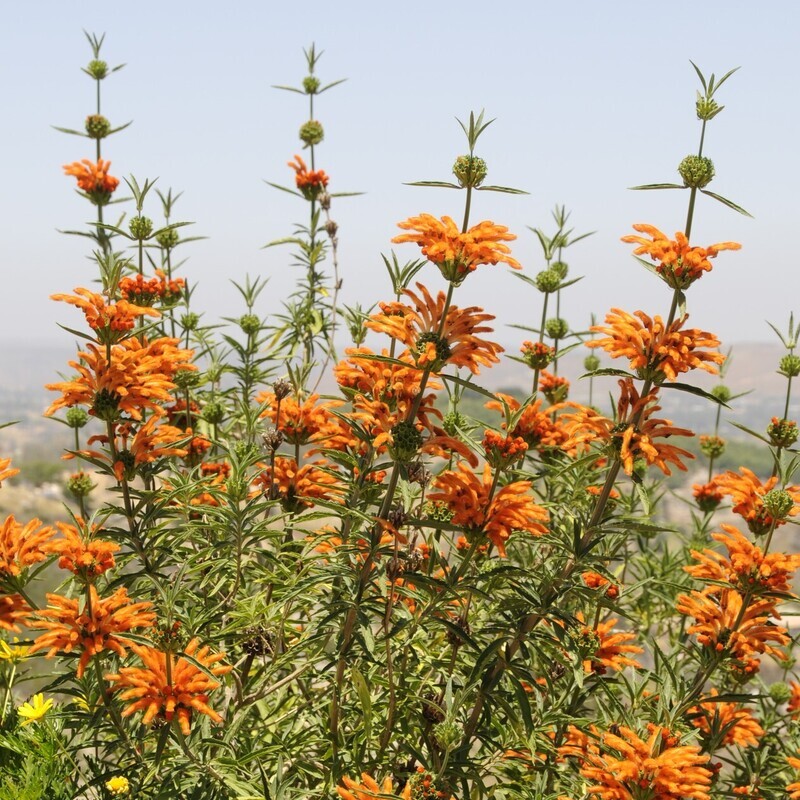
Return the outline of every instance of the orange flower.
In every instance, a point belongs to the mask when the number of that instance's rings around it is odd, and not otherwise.
[[[569,382],[564,376],[557,376],[545,370],[541,370],[539,378],[539,389],[546,398],[552,404],[560,403],[566,399],[568,395],[570,386]]]
[[[673,738],[666,729],[651,725],[649,739],[643,740],[629,727],[618,726],[619,735],[605,732],[602,736],[603,754],[589,753],[586,762],[581,769],[582,776],[591,784],[585,788],[588,796],[602,800],[630,800],[644,796],[642,790],[649,790],[647,797],[653,800],[710,800],[709,789],[712,779],[712,771],[704,766],[711,758],[701,753],[701,747],[672,744]]]
[[[521,402],[508,394],[496,393],[497,401],[490,401],[485,404],[486,408],[505,414],[504,401],[516,422],[509,435],[523,438],[527,445],[542,453],[555,449],[562,450],[573,456],[576,448],[566,449],[565,444],[569,438],[556,413],[564,408],[564,404],[552,405],[542,411],[542,401],[540,397],[523,408]],[[506,423],[501,426],[506,429]]]
[[[787,785],[786,789],[789,793],[789,800],[800,800],[800,780]],[[788,764],[796,770],[800,770],[800,758],[794,757],[787,757]]]
[[[19,594],[0,594],[0,629],[18,633],[21,631],[19,623],[26,625],[31,609],[26,600]]]
[[[528,447],[527,442],[520,436],[503,436],[492,430],[486,429],[482,444],[487,461],[495,468],[504,468],[524,457]]]
[[[650,239],[640,236],[630,235],[622,237],[621,241],[640,245],[633,251],[635,255],[648,255],[652,260],[657,262],[656,271],[672,288],[685,289],[705,272],[713,269],[709,260],[724,250],[739,250],[741,245],[734,242],[723,242],[705,248],[699,247],[690,247],[685,233],[676,232],[676,240],[669,240],[664,233],[653,226],[645,224],[636,224],[632,227],[638,232],[646,234]]]
[[[495,318],[476,307],[461,309],[452,305],[446,307],[446,293],[439,291],[435,301],[424,284],[416,283],[420,297],[408,288],[402,291],[412,302],[414,307],[398,302],[380,304],[382,312],[371,316],[364,324],[367,328],[384,333],[398,340],[410,348],[410,353],[419,367],[428,367],[438,374],[447,364],[468,368],[474,374],[478,374],[480,365],[489,365],[500,362],[497,354],[504,350],[500,345],[481,338],[475,334],[491,332],[492,328],[482,324]]]
[[[732,497],[733,511],[745,520],[751,532],[757,535],[766,534],[773,526],[780,527],[786,520],[773,518],[763,505],[763,497],[777,485],[777,477],[771,477],[763,484],[751,470],[740,466],[740,475],[730,471],[716,477],[713,481],[720,493]],[[796,503],[800,503],[800,486],[787,486],[786,490]],[[794,516],[799,512],[796,504],[789,512],[788,516]]]
[[[293,458],[275,457],[274,471],[268,464],[258,464],[264,470],[256,477],[255,482],[268,498],[278,497],[283,507],[287,512],[296,511],[313,506],[315,500],[328,500],[332,502],[341,502],[342,487],[339,478],[329,470],[321,469],[319,465],[324,465],[325,461],[319,461],[298,467],[297,463]]]
[[[150,609],[153,603],[147,602],[131,603],[125,588],[119,588],[108,598],[100,599],[93,584],[88,586],[89,599],[79,611],[79,599],[71,599],[55,594],[47,594],[48,608],[37,612],[40,618],[29,621],[29,627],[48,631],[36,638],[29,652],[49,648],[46,657],[50,658],[60,652],[69,653],[76,649],[83,650],[76,671],[77,678],[81,678],[88,663],[94,655],[105,650],[111,650],[121,657],[126,655],[125,645],[132,645],[123,634],[135,628],[151,627],[155,624],[156,616]]]
[[[742,595],[732,589],[722,589],[714,596],[693,590],[690,595],[679,595],[676,608],[679,612],[694,617],[695,623],[686,630],[691,634],[696,634],[699,643],[720,653],[725,653],[737,662],[736,667],[746,674],[753,674],[759,670],[759,660],[755,655],[766,654],[781,657],[783,653],[770,643],[784,646],[790,641],[786,629],[771,622],[770,618],[774,613],[774,602],[763,598],[752,601],[745,607]]]
[[[231,666],[219,664],[225,654],[212,654],[207,646],[199,648],[199,639],[193,638],[185,648],[185,655],[192,657],[193,661],[146,646],[133,643],[129,646],[143,662],[145,667],[122,667],[117,674],[105,675],[106,680],[116,684],[113,689],[121,692],[120,699],[124,701],[132,701],[122,713],[123,718],[144,710],[143,725],[148,725],[157,718],[170,722],[176,717],[183,735],[189,736],[192,712],[196,711],[205,715],[218,724],[222,722],[222,717],[208,705],[208,694],[221,684],[209,677],[207,672],[216,677],[226,674],[232,670]],[[205,671],[196,666],[194,662],[200,663]]]
[[[581,577],[585,585],[591,589],[604,589],[603,594],[611,600],[619,598],[619,586],[606,577],[594,571],[583,572]]]
[[[636,311],[633,315],[614,307],[606,316],[607,327],[599,325],[589,328],[594,332],[606,334],[606,338],[594,339],[585,343],[587,347],[603,347],[613,358],[624,357],[629,359],[631,370],[636,371],[640,378],[651,378],[658,384],[664,380],[675,381],[678,374],[698,368],[717,375],[718,370],[716,366],[724,362],[725,357],[717,352],[707,352],[699,348],[719,347],[719,340],[711,334],[697,329],[682,330],[682,326],[688,318],[687,314],[675,321],[666,329],[660,315],[652,319],[641,311]]]
[[[158,414],[163,413],[160,403],[173,401],[170,391],[176,386],[172,379],[177,371],[198,369],[195,365],[188,363],[194,351],[177,348],[178,339],[162,338],[149,342],[132,337],[110,348],[110,360],[105,349],[89,342],[85,351],[79,352],[80,360],[68,362],[78,373],[74,380],[46,385],[45,389],[62,392],[62,396],[52,403],[45,413],[48,417],[61,408],[82,405],[89,406],[91,414],[105,420],[116,421],[121,413],[126,413],[135,420],[142,420],[142,411],[150,410]]]
[[[168,307],[172,306],[180,300],[185,286],[185,280],[181,278],[169,279],[163,270],[155,269],[155,276],[149,279],[140,274],[123,277],[119,283],[120,292],[122,299],[140,306],[150,307],[154,302],[159,302]]]
[[[179,428],[166,424],[159,424],[161,417],[153,415],[143,424],[137,427],[128,422],[115,425],[115,442],[113,451],[116,455],[112,468],[117,481],[134,479],[140,466],[154,463],[159,459],[173,456],[184,457],[188,450],[184,447],[173,447],[177,442],[186,440],[191,434],[191,429],[185,432]],[[88,456],[111,463],[112,453],[88,449],[79,451],[80,455]],[[98,442],[108,445],[108,435],[99,434],[89,437],[87,444]]]
[[[380,786],[368,773],[364,772],[361,776],[361,783],[347,777],[343,778],[344,787],[337,787],[337,792],[343,800],[382,800],[382,798],[395,798],[399,797],[403,800],[411,800],[411,782],[407,783],[403,790],[399,795],[395,793],[393,781],[391,776],[387,776]]]
[[[55,524],[63,538],[55,538],[45,544],[43,548],[45,552],[59,555],[58,567],[66,569],[88,581],[92,581],[99,575],[115,566],[114,554],[120,550],[119,545],[108,541],[92,538],[94,531],[90,532],[84,528],[80,530],[75,526],[67,523],[57,522]]]
[[[470,272],[475,270],[478,265],[504,263],[515,269],[521,269],[521,265],[510,256],[510,248],[502,242],[514,240],[516,236],[508,232],[508,228],[486,220],[461,233],[453,220],[447,216],[442,217],[441,221],[429,214],[422,214],[397,224],[401,229],[415,232],[398,235],[392,241],[396,243],[413,242],[421,247],[423,255],[431,262],[437,265],[445,279],[456,285],[460,284]]]
[[[800,554],[790,555],[774,552],[765,555],[761,548],[752,543],[734,526],[722,524],[723,533],[712,533],[712,538],[726,546],[728,557],[707,549],[702,552],[692,550],[691,555],[700,564],[683,567],[695,579],[722,583],[728,583],[742,591],[790,593],[793,573],[800,565]],[[718,585],[712,585],[703,592],[709,594],[718,593],[722,588]]]
[[[6,459],[0,459],[0,485],[2,485],[2,481],[15,476],[21,471],[16,468],[11,468],[11,458]]]
[[[328,184],[329,178],[323,170],[313,170],[309,171],[304,161],[299,155],[295,155],[294,161],[288,162],[288,166],[295,170],[296,176],[295,175],[296,186],[307,200],[314,200]]]
[[[160,312],[152,308],[133,304],[124,299],[108,304],[104,296],[81,287],[76,287],[76,295],[57,294],[51,295],[50,300],[62,301],[79,308],[84,312],[87,323],[98,335],[98,341],[105,344],[114,343],[124,338],[126,333],[134,328],[138,318],[145,316],[157,317],[161,316]]]
[[[695,458],[690,452],[672,445],[657,443],[653,439],[674,436],[693,436],[692,431],[672,426],[670,420],[650,418],[653,413],[660,410],[656,389],[641,398],[631,378],[618,381],[621,391],[616,421],[602,416],[589,407],[580,408],[577,412],[563,415],[569,437],[567,446],[576,446],[595,440],[610,443],[628,476],[633,473],[635,461],[642,459],[647,465],[656,465],[667,475],[671,474],[668,462],[683,470],[688,469],[680,458]]]
[[[444,503],[453,514],[451,521],[452,525],[465,527],[470,533],[486,536],[497,548],[500,555],[505,556],[505,543],[513,531],[525,531],[537,537],[546,533],[547,512],[535,503],[528,493],[532,485],[530,481],[515,481],[504,486],[490,495],[493,484],[493,474],[490,465],[485,464],[482,480],[478,479],[468,466],[460,462],[457,466],[458,472],[447,471],[438,476],[433,485],[442,491],[429,494],[428,501]]]
[[[631,633],[612,631],[619,619],[614,618],[597,624],[594,628],[583,626],[580,630],[580,641],[588,644],[588,658],[583,659],[583,666],[586,673],[604,674],[608,668],[620,672],[628,666],[641,667],[639,663],[625,654],[640,654],[644,652],[642,648],[628,643],[636,639],[635,635]],[[582,613],[578,613],[577,618],[580,622],[584,621]]]
[[[750,710],[737,703],[729,702],[719,702],[713,699],[690,708],[687,713],[693,725],[701,730],[706,738],[721,736],[717,741],[717,747],[736,745],[743,747],[757,746],[764,732]],[[711,689],[711,698],[719,696],[716,689]]]
[[[100,159],[95,163],[85,158],[78,162],[63,166],[65,174],[76,177],[79,189],[89,195],[94,199],[106,202],[119,185],[119,179],[107,174],[112,162]]]
[[[261,417],[268,417],[289,443],[303,445],[313,442],[323,442],[330,436],[338,432],[336,421],[330,410],[342,405],[341,401],[329,401],[321,403],[319,394],[310,394],[302,403],[290,395],[278,400],[274,392],[260,392],[256,398],[256,402],[267,407],[262,413]]]
[[[25,568],[35,563],[41,562],[47,558],[47,553],[44,546],[54,534],[53,528],[49,526],[42,527],[40,519],[34,519],[24,525],[17,522],[12,514],[5,519],[0,527],[0,578],[5,574],[15,577],[20,575]]]
[[[693,495],[698,506],[703,512],[708,513],[716,509],[723,500],[723,495],[717,487],[716,483],[712,480],[711,482],[704,484],[692,484]]]

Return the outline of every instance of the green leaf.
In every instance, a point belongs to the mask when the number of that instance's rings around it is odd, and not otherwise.
[[[87,133],[84,132],[57,126],[51,126],[56,130],[67,134],[80,136],[86,138],[90,138]]]
[[[717,200],[732,209],[745,216],[752,218],[752,215],[740,206],[732,201],[720,195],[705,189],[699,190],[704,194],[709,196]]]
[[[460,189],[461,187],[453,183],[441,181],[417,181],[411,182],[404,183],[404,185],[413,186]]]
[[[319,89],[316,94],[320,94],[346,81],[348,78],[343,78],[332,82]]]
[[[306,92],[305,91],[294,87],[279,85],[272,85],[271,89],[272,88],[283,90],[300,94],[305,96]]]
[[[110,129],[108,135],[110,135],[116,133],[125,129],[130,126],[133,122],[133,120],[130,121],[116,128]]]
[[[264,182],[270,186],[277,189],[301,198],[304,196],[301,193],[290,188],[277,184],[265,180]]]
[[[531,194],[524,190],[508,187],[491,185],[487,186],[481,186],[476,188],[476,191],[488,191],[521,195],[526,195]]]
[[[497,400],[496,395],[488,390],[475,384],[470,381],[461,378],[455,375],[441,373],[437,376],[444,380],[458,385],[466,389],[469,389],[475,392],[493,400]]]
[[[659,385],[664,388],[669,388],[674,389],[695,395],[711,401],[729,409],[731,407],[716,397],[712,394],[698,387],[687,384],[679,383],[665,382]]]
[[[628,188],[631,190],[648,190],[671,189],[682,189],[689,188],[687,186],[671,183],[652,183],[654,184],[639,185]]]
[[[589,377],[610,376],[619,377],[636,378],[633,374],[624,370],[613,368],[601,368],[600,369],[588,372],[581,376],[581,379]]]

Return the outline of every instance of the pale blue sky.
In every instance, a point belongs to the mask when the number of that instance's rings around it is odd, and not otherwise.
[[[271,276],[259,312],[276,312],[294,277],[288,250],[260,250],[261,244],[287,234],[306,211],[302,202],[266,187],[262,179],[289,184],[293,174],[284,164],[300,150],[296,132],[306,113],[304,97],[270,89],[272,84],[298,84],[305,73],[302,49],[312,42],[325,51],[317,71],[323,81],[346,77],[349,81],[319,98],[317,109],[327,133],[317,163],[330,174],[332,191],[364,190],[367,196],[337,201],[345,302],[371,303],[390,294],[379,253],[389,252],[397,221],[421,212],[461,216],[461,193],[403,186],[404,180],[448,179],[454,158],[466,149],[455,119],[482,108],[496,120],[477,149],[489,164],[490,182],[525,188],[529,197],[478,194],[472,219],[494,218],[519,235],[512,252],[533,275],[542,265],[539,247],[526,225],[550,227],[550,208],[565,202],[577,231],[599,231],[568,254],[573,274],[588,276],[564,298],[564,315],[578,328],[613,306],[665,314],[669,300],[668,288],[637,266],[619,237],[643,220],[672,233],[683,226],[688,192],[641,193],[626,191],[633,184],[675,180],[678,161],[696,149],[699,129],[693,106],[697,81],[690,58],[708,74],[742,66],[718,95],[726,110],[710,124],[705,152],[717,165],[713,188],[751,210],[751,221],[709,200],[699,203],[692,243],[740,240],[742,252],[721,254],[714,269],[689,291],[692,324],[717,332],[727,342],[768,339],[767,317],[782,326],[793,306],[800,312],[798,256],[793,249],[798,204],[800,120],[796,104],[800,71],[800,5],[792,0],[623,2],[380,2],[131,2],[35,0],[4,4],[0,43],[0,91],[5,112],[0,138],[5,177],[0,206],[0,253],[6,276],[6,302],[0,325],[3,341],[66,341],[55,321],[77,326],[79,314],[46,298],[88,282],[93,274],[84,240],[58,235],[90,219],[91,209],[73,193],[74,180],[61,176],[61,164],[93,155],[89,140],[57,134],[50,125],[80,128],[93,107],[93,84],[80,70],[91,56],[81,29],[105,34],[104,59],[128,65],[104,83],[104,111],[113,124],[135,123],[103,146],[114,175],[159,178],[158,187],[185,191],[175,216],[197,222],[191,232],[211,238],[188,247],[188,279],[200,282],[196,303],[208,322],[241,312],[229,279],[243,280],[245,273]],[[500,323],[538,323],[541,299],[501,267],[485,267],[459,290],[458,304],[481,304],[498,316],[499,339],[512,344],[517,336]],[[442,284],[432,266],[420,275],[434,289]],[[402,259],[417,257],[414,245],[395,246]]]

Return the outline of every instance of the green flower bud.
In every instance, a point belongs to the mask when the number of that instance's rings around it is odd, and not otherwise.
[[[715,100],[703,96],[698,92],[697,94],[696,109],[698,119],[708,121],[722,111],[723,107],[719,106]]]
[[[550,269],[556,273],[562,281],[566,278],[569,268],[567,263],[562,261],[557,261],[550,265]]]
[[[722,384],[716,384],[710,391],[711,395],[721,402],[726,403],[731,399],[732,393],[728,387]]]
[[[302,125],[299,132],[299,138],[304,142],[305,146],[311,146],[316,145],[322,142],[324,138],[324,129],[320,122],[316,120],[310,120]]]
[[[199,315],[194,312],[188,312],[182,316],[180,320],[180,324],[186,331],[192,331],[196,329],[199,322]]]
[[[480,186],[486,178],[487,172],[487,165],[484,160],[476,156],[462,155],[457,158],[453,167],[453,172],[462,188],[472,187],[473,188]]]
[[[590,372],[597,370],[600,366],[600,358],[592,353],[585,358],[583,363],[584,369]]]
[[[146,239],[151,235],[153,228],[152,220],[143,216],[136,216],[131,219],[129,223],[129,229],[133,238],[142,241]]]
[[[639,458],[641,459],[635,459],[633,465],[632,480],[635,482],[641,482],[645,478],[648,468],[647,460]]]
[[[521,348],[523,361],[532,369],[544,369],[549,365],[555,356],[555,352],[554,348],[541,342],[535,342],[525,341]]]
[[[535,281],[537,289],[543,293],[552,293],[556,291],[561,283],[561,279],[558,273],[552,269],[548,269],[539,272],[536,276]]]
[[[702,453],[711,459],[716,459],[724,453],[726,444],[725,440],[717,436],[700,436],[700,448]]]
[[[792,420],[782,419],[775,417],[767,429],[767,433],[773,446],[784,448],[791,447],[798,439],[798,427],[796,422]]]
[[[442,749],[449,752],[457,746],[463,735],[463,728],[452,721],[444,721],[434,726],[433,733],[435,740]]]
[[[67,481],[66,486],[68,492],[77,498],[82,498],[88,496],[96,487],[91,478],[87,473],[81,471],[70,476]]]
[[[553,339],[561,339],[565,337],[569,331],[569,326],[567,321],[562,318],[551,318],[546,321],[545,326],[545,330],[548,336]]]
[[[413,422],[407,421],[403,421],[393,426],[391,432],[393,443],[389,449],[394,459],[401,462],[407,462],[412,460],[416,455],[423,442],[422,435]]]
[[[424,518],[442,522],[448,522],[452,518],[454,513],[443,503],[436,501],[426,501],[422,508],[422,514]]]
[[[207,402],[204,407],[202,413],[202,417],[210,424],[215,425],[220,423],[224,420],[226,413],[226,409],[224,403],[218,399],[214,399]]]
[[[67,410],[66,415],[66,421],[69,427],[75,429],[79,429],[85,426],[89,420],[89,415],[83,408],[77,407],[72,407]]]
[[[203,377],[198,371],[186,370],[179,370],[173,375],[172,380],[180,391],[183,392],[196,388],[203,383]]]
[[[102,115],[97,114],[86,117],[85,128],[87,133],[90,137],[98,140],[106,137],[109,133],[111,129],[110,122]]]
[[[464,415],[457,411],[450,411],[443,417],[442,426],[447,435],[456,438],[460,436],[460,431],[468,430],[470,426],[468,420]]]
[[[95,59],[90,62],[89,63],[86,69],[93,79],[102,80],[108,75],[108,64],[104,61]]]
[[[789,685],[784,682],[777,682],[770,685],[768,690],[770,697],[776,704],[780,705],[787,702],[790,698],[792,693]]]
[[[765,494],[762,499],[763,505],[766,510],[776,521],[784,521],[794,507],[794,501],[791,495],[787,491],[778,489],[773,489]]]
[[[246,440],[239,440],[234,443],[233,450],[237,458],[241,461],[246,461],[256,458],[259,454],[255,445]]]
[[[249,335],[253,335],[259,332],[261,328],[261,320],[256,314],[245,314],[240,317],[238,322],[243,332]]]
[[[303,87],[306,94],[313,95],[317,93],[320,85],[320,80],[311,74],[303,79]]]
[[[119,402],[121,398],[119,394],[104,388],[95,394],[91,411],[98,418],[105,421],[115,421],[119,415],[118,408]]]
[[[689,155],[682,160],[678,167],[678,171],[683,180],[686,187],[702,189],[711,182],[715,174],[715,170],[712,161],[705,157],[694,155]]]
[[[163,248],[168,250],[176,246],[179,242],[179,234],[177,228],[166,228],[158,233],[156,236],[157,243]]]
[[[800,373],[800,356],[792,354],[787,354],[779,361],[779,373],[787,377],[797,377]]]

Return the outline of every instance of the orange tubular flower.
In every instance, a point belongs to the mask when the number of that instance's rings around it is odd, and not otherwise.
[[[675,240],[669,240],[666,235],[652,225],[642,224],[634,224],[633,229],[650,237],[630,235],[622,237],[621,241],[640,245],[633,251],[635,256],[646,255],[657,262],[656,271],[668,285],[676,289],[685,289],[705,272],[711,271],[712,267],[709,259],[714,257],[724,250],[739,250],[741,245],[734,242],[723,242],[705,248],[699,247],[690,247],[685,234],[677,231]]]
[[[185,654],[204,667],[206,672],[185,658],[134,643],[129,646],[143,662],[145,667],[122,667],[117,674],[105,675],[106,679],[116,684],[113,689],[121,692],[119,696],[122,701],[132,701],[122,713],[122,717],[128,717],[138,711],[144,711],[142,725],[148,725],[157,718],[170,722],[176,717],[183,735],[189,736],[192,711],[207,715],[215,723],[222,723],[222,717],[208,705],[208,694],[220,686],[219,682],[209,678],[207,672],[216,677],[226,674],[232,670],[231,666],[219,664],[225,654],[212,654],[207,646],[198,649],[200,640],[195,638],[185,647]]]
[[[6,459],[0,459],[0,485],[2,485],[2,481],[15,476],[21,471],[16,468],[11,468],[11,458]]]
[[[46,552],[59,555],[58,567],[68,570],[88,581],[92,581],[98,576],[115,566],[114,554],[120,550],[120,546],[112,542],[92,538],[88,530],[79,530],[75,525],[59,522],[54,523],[63,538],[54,538],[42,547]]]
[[[614,307],[606,316],[607,326],[592,326],[591,331],[605,334],[606,338],[594,339],[585,343],[587,347],[602,347],[613,358],[624,357],[629,359],[631,370],[636,371],[640,378],[649,377],[659,384],[664,380],[674,381],[678,374],[697,368],[713,374],[719,373],[716,365],[723,364],[725,357],[717,352],[700,350],[704,348],[719,346],[719,340],[711,334],[697,329],[681,330],[689,315],[683,316],[666,329],[660,315],[652,319],[641,311],[636,311],[633,315]]]
[[[150,307],[152,303],[158,302],[168,307],[174,305],[181,298],[185,285],[185,280],[181,278],[169,279],[163,270],[155,269],[155,276],[149,279],[140,274],[123,277],[118,284],[122,299],[140,306]]]
[[[286,441],[292,444],[305,445],[311,443],[324,443],[326,439],[339,432],[336,419],[329,411],[344,404],[340,401],[329,401],[320,403],[319,394],[311,394],[301,403],[290,395],[278,400],[273,392],[260,392],[255,399],[257,403],[268,406],[260,416],[269,418],[277,430],[281,431]]]
[[[0,594],[0,628],[8,631],[17,633],[21,632],[19,624],[27,625],[28,618],[31,612],[31,608],[23,597],[18,594]]]
[[[610,599],[618,599],[620,592],[619,586],[601,574],[593,571],[582,572],[581,578],[588,589],[604,589],[603,594]]]
[[[667,475],[671,474],[668,462],[685,471],[687,468],[680,459],[695,457],[689,452],[673,445],[657,443],[653,439],[674,436],[694,436],[692,431],[672,426],[670,420],[651,418],[651,414],[661,409],[657,404],[657,393],[655,388],[642,398],[630,379],[619,380],[621,392],[618,404],[616,421],[607,418],[587,407],[581,408],[577,412],[563,415],[569,437],[567,445],[576,446],[596,440],[610,443],[628,476],[633,473],[635,461],[641,459],[648,465],[656,465]]]
[[[624,726],[618,726],[619,735],[608,733],[601,735],[604,753],[597,755],[590,753],[581,771],[582,776],[591,784],[585,788],[589,797],[601,800],[629,800],[642,797],[642,789],[651,790],[646,796],[655,800],[710,800],[709,790],[713,773],[705,765],[711,757],[702,754],[699,746],[671,745],[673,739],[668,730],[651,724],[649,738],[645,741],[634,731]]]
[[[745,520],[751,532],[757,535],[766,534],[773,526],[780,527],[786,520],[773,518],[763,505],[763,496],[776,487],[778,477],[771,477],[763,484],[751,470],[740,466],[740,475],[730,471],[714,478],[713,482],[720,493],[731,497],[733,504],[733,512]],[[800,486],[787,486],[786,490],[797,505],[800,501]],[[794,517],[798,512],[798,506],[794,505],[787,514]]]
[[[339,478],[328,470],[324,470],[319,467],[326,462],[319,461],[298,467],[297,463],[293,458],[275,457],[274,472],[268,464],[258,464],[264,470],[255,478],[255,483],[268,498],[279,498],[283,507],[287,512],[296,511],[313,506],[315,500],[327,500],[340,503],[343,489]]]
[[[591,656],[583,661],[583,666],[586,673],[604,674],[609,668],[619,672],[629,666],[639,668],[641,664],[625,654],[640,654],[644,652],[642,648],[628,643],[636,639],[635,634],[623,632],[612,632],[619,619],[614,618],[598,624],[595,628],[583,627],[580,632],[581,641],[591,642]],[[579,613],[576,618],[583,623],[583,615]]]
[[[308,170],[304,161],[299,155],[295,155],[294,161],[287,162],[288,166],[295,170],[295,178],[296,186],[307,200],[314,200],[328,184],[329,178],[323,170]]]
[[[361,783],[347,777],[342,778],[345,787],[337,787],[337,792],[343,800],[382,800],[382,798],[400,798],[404,800],[411,800],[411,783],[407,783],[403,790],[399,795],[395,793],[393,781],[391,776],[387,776],[380,785],[366,772],[361,775]]]
[[[768,654],[781,658],[782,654],[772,643],[782,647],[790,641],[785,628],[776,625],[769,620],[775,610],[774,602],[763,598],[751,601],[745,609],[742,595],[732,589],[723,589],[715,596],[692,590],[690,595],[679,595],[676,608],[679,612],[694,617],[696,623],[687,629],[689,634],[696,634],[699,643],[720,653],[725,652],[738,663],[737,667],[747,674],[753,674],[759,670],[758,654]]]
[[[105,296],[77,286],[75,295],[57,294],[51,295],[50,300],[62,301],[81,309],[84,312],[88,326],[97,333],[99,341],[105,344],[114,343],[124,338],[126,333],[134,328],[138,318],[143,316],[160,317],[160,312],[150,307],[136,305],[123,299],[109,305]]]
[[[124,658],[126,654],[125,646],[133,646],[123,634],[135,628],[152,627],[156,620],[156,614],[149,610],[153,604],[149,602],[131,603],[125,588],[119,588],[108,598],[100,599],[94,586],[89,585],[89,601],[84,603],[83,611],[79,610],[79,600],[47,593],[48,608],[38,612],[39,619],[30,620],[29,627],[48,631],[36,638],[29,652],[49,648],[46,657],[50,658],[59,653],[71,653],[75,648],[83,650],[76,672],[77,678],[81,678],[88,663],[95,654],[109,649]]]
[[[741,591],[790,593],[792,589],[791,582],[794,572],[800,565],[800,554],[788,554],[773,552],[765,555],[762,549],[749,541],[738,529],[730,525],[722,524],[723,533],[712,533],[712,538],[726,546],[729,557],[707,549],[701,553],[694,550],[690,553],[699,564],[683,567],[694,579],[730,584]],[[707,594],[717,594],[723,588],[713,584],[703,591]]]
[[[800,780],[787,785],[786,789],[789,794],[789,800],[800,800]],[[787,757],[788,764],[796,770],[800,770],[800,758],[794,757]]]
[[[86,158],[63,167],[65,174],[77,177],[78,188],[94,199],[106,202],[119,185],[119,179],[107,174],[112,162],[101,159],[94,163]]]
[[[142,411],[149,410],[162,415],[161,403],[172,402],[171,390],[176,386],[172,379],[177,371],[198,369],[190,361],[194,351],[177,348],[178,339],[162,338],[149,342],[132,337],[112,347],[110,360],[106,356],[106,349],[89,343],[86,350],[78,353],[80,360],[68,362],[78,373],[74,380],[46,385],[45,389],[62,392],[62,396],[52,403],[45,413],[48,417],[61,408],[82,405],[89,406],[89,413],[101,419],[116,421],[121,413],[126,413],[135,420],[142,420]]]
[[[458,463],[457,471],[446,471],[435,480],[434,486],[442,491],[427,495],[430,502],[443,502],[453,514],[452,525],[465,527],[471,534],[481,534],[489,539],[497,548],[500,555],[505,556],[505,544],[513,531],[524,531],[538,537],[546,533],[547,512],[535,503],[528,493],[531,487],[531,481],[515,481],[497,490],[490,498],[493,482],[493,476],[491,466],[486,463],[481,481],[464,463]]]
[[[457,286],[479,265],[505,263],[515,269],[521,269],[521,265],[510,255],[510,248],[502,243],[516,239],[515,235],[508,232],[508,228],[486,220],[461,233],[452,218],[445,216],[439,220],[429,214],[422,214],[397,224],[401,229],[415,232],[398,235],[391,240],[395,243],[412,242],[418,244],[427,260],[438,266],[444,278]]]
[[[737,745],[742,747],[757,746],[764,732],[750,710],[737,703],[711,700],[690,708],[687,713],[693,725],[701,730],[706,737],[722,735],[717,746]],[[712,688],[711,697],[717,697],[718,691]]]
[[[34,519],[22,526],[12,515],[6,518],[0,526],[0,579],[4,574],[16,577],[20,575],[25,568],[31,565],[45,560],[47,556],[45,545],[55,533],[51,526],[42,526],[40,519]]]
[[[518,416],[522,404],[512,396],[496,392],[497,401],[490,401],[485,404],[486,408],[505,414],[504,401],[512,415],[516,418],[516,423],[510,432],[510,436],[521,437],[532,448],[542,453],[552,450],[561,450],[571,455],[575,455],[575,448],[564,448],[569,437],[556,413],[565,408],[564,404],[552,405],[542,411],[542,401],[540,397],[525,407]],[[504,422],[503,429],[507,428]]]
[[[127,422],[115,425],[115,447],[116,459],[113,463],[112,469],[118,481],[133,480],[136,476],[138,468],[144,465],[153,463],[159,459],[172,456],[183,457],[188,453],[186,447],[173,447],[179,441],[185,442],[191,431],[185,432],[179,428],[166,424],[159,424],[161,417],[154,415],[138,428]],[[111,453],[87,449],[80,451],[81,455],[89,456],[111,463]],[[87,444],[98,442],[108,444],[108,435],[94,435],[87,440]]]
[[[414,307],[396,302],[379,304],[383,312],[371,316],[364,324],[366,328],[385,333],[406,345],[418,366],[429,368],[438,374],[447,364],[467,368],[474,374],[479,374],[480,365],[488,366],[499,361],[497,354],[503,352],[503,348],[498,344],[480,338],[475,334],[492,332],[492,328],[482,324],[495,318],[478,307],[461,308],[451,305],[445,308],[446,294],[440,291],[435,300],[423,284],[416,283],[420,296],[407,288],[403,292],[413,303]]]

